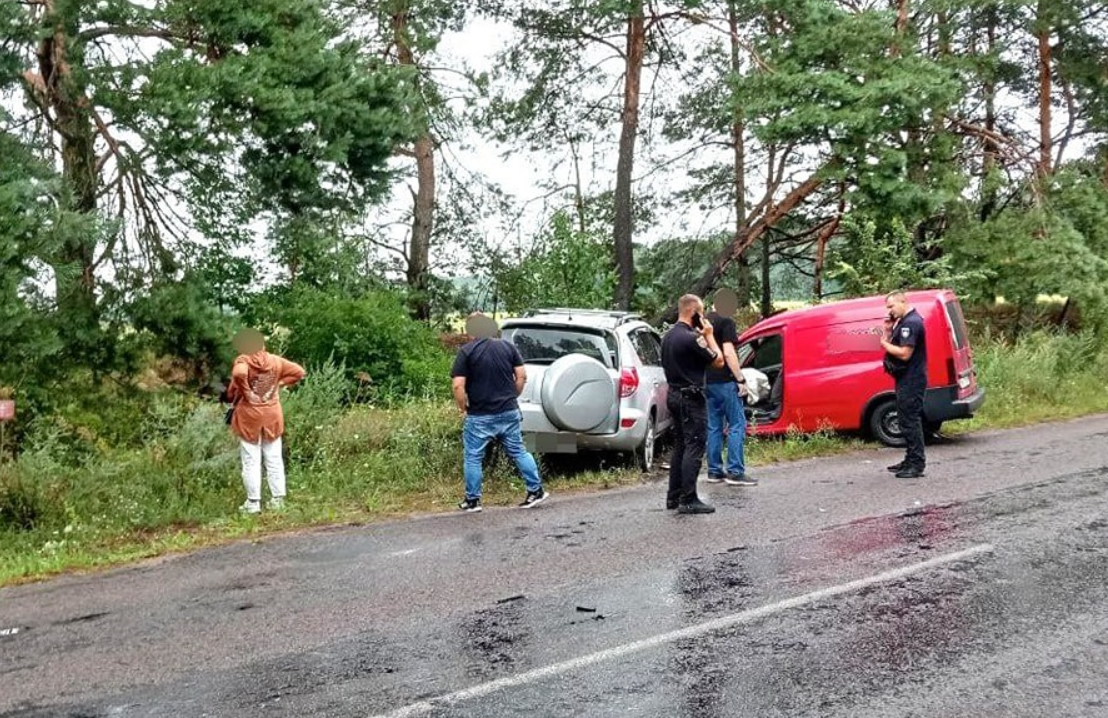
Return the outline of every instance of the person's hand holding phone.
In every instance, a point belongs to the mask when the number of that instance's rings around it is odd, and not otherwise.
[[[698,313],[693,315],[693,327],[697,329],[698,333],[703,336],[712,335],[714,330],[709,320],[705,317]]]

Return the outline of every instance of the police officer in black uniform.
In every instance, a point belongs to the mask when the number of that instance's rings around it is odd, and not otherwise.
[[[881,345],[886,353],[884,362],[885,370],[895,378],[897,419],[907,443],[905,460],[887,468],[899,478],[918,478],[924,475],[926,459],[924,446],[923,415],[924,399],[927,383],[927,367],[925,330],[922,318],[910,305],[904,292],[897,291],[887,295],[886,302],[888,316],[884,324]]]
[[[662,342],[662,364],[668,384],[667,406],[674,421],[674,445],[670,463],[670,473],[666,507],[685,514],[705,514],[714,512],[715,508],[699,500],[696,489],[698,476],[706,445],[707,421],[705,383],[705,373],[709,366],[719,367],[723,365],[723,355],[715,339],[712,326],[704,316],[704,304],[698,296],[689,294],[681,297],[678,303],[678,320],[665,335]]]

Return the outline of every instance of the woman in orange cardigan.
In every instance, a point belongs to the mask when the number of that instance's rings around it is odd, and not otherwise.
[[[268,508],[281,509],[286,494],[285,473],[282,455],[282,438],[284,431],[284,420],[279,393],[280,388],[295,385],[305,376],[304,368],[279,356],[265,352],[263,336],[255,330],[244,330],[236,336],[234,345],[239,354],[233,362],[231,383],[227,395],[235,405],[230,426],[233,433],[239,437],[243,481],[246,493],[246,502],[239,508],[243,513],[255,514],[261,512],[261,469],[264,461],[271,497]]]

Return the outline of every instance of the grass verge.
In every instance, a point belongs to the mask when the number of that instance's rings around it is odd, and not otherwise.
[[[285,512],[246,517],[234,512],[242,498],[236,445],[223,424],[218,406],[167,398],[154,403],[140,428],[145,441],[140,448],[115,449],[86,441],[54,423],[36,426],[18,462],[0,465],[0,585],[32,580],[69,570],[98,568],[228,542],[323,525],[364,523],[413,513],[453,510],[462,490],[459,418],[450,403],[425,400],[394,406],[358,406],[341,410],[343,385],[337,370],[315,372],[287,401],[289,507]],[[975,419],[948,425],[949,433],[1011,427],[1108,411],[1108,353],[1089,335],[1056,335],[1040,333],[1009,341],[986,337],[976,343],[979,380],[988,392],[984,407]],[[560,494],[627,486],[651,480],[621,461],[583,456],[571,461],[544,461],[544,474],[552,491]],[[866,444],[859,439],[825,432],[772,439],[753,438],[748,441],[747,460],[752,467],[857,450]],[[484,502],[490,506],[509,506],[521,499],[523,486],[505,457],[494,455],[486,472]]]

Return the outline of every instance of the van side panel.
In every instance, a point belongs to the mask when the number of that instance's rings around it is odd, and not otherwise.
[[[844,430],[860,429],[864,407],[871,397],[894,388],[892,379],[883,370],[882,361],[884,354],[879,345],[881,318],[879,314],[871,318],[824,326],[812,326],[794,334],[794,341],[802,357],[796,364],[798,368],[787,377],[796,389],[792,396],[791,419],[801,430],[815,430],[829,426]]]

